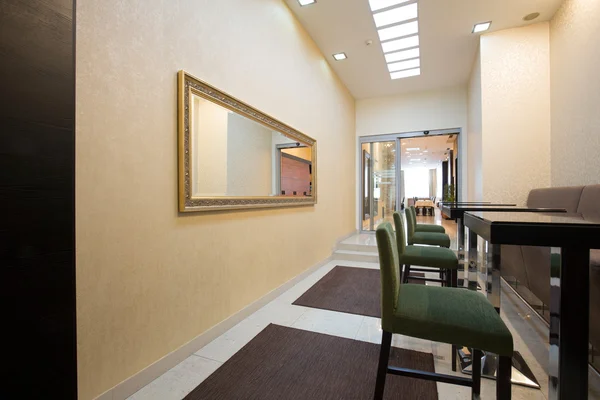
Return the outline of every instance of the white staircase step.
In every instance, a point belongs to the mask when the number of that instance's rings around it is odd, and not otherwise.
[[[379,259],[378,252],[368,251],[359,251],[347,250],[337,249],[333,254],[333,258],[339,260],[366,262],[378,263]]]

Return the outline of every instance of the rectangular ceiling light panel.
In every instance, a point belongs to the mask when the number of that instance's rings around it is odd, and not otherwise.
[[[298,0],[301,7],[302,6],[309,5],[314,3],[317,1],[315,0]]]
[[[374,18],[375,22],[377,28],[417,18],[418,14],[417,3],[407,5],[378,13],[374,14]]]
[[[411,0],[369,0],[370,7],[373,12],[386,8],[396,5],[404,3],[409,1]]]
[[[394,26],[378,30],[379,37],[382,42],[388,40],[405,36],[413,35],[418,33],[418,21],[414,21]]]
[[[391,53],[385,54],[385,58],[387,63],[390,63],[409,59],[416,58],[420,56],[420,53],[419,48],[414,48],[416,49],[412,49]]]
[[[391,79],[398,79],[416,76],[420,75],[420,68],[414,68],[416,69],[403,70],[403,71],[394,72],[390,73]]]
[[[402,61],[400,62],[388,64],[389,73],[390,72],[399,71],[409,69],[420,67],[420,60],[418,59],[414,59],[412,60]]]
[[[419,46],[419,39],[418,35],[382,43],[383,52],[386,53],[409,48]]]

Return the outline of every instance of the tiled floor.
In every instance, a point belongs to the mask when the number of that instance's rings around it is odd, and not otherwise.
[[[331,261],[262,308],[130,397],[131,400],[153,399],[160,400],[181,399],[247,343],[270,323],[376,343],[380,343],[381,337],[380,322],[378,318],[368,317],[292,305],[291,303],[337,265],[350,265],[348,261]],[[547,395],[547,382],[545,368],[547,360],[546,328],[515,296],[510,289],[504,288],[502,295],[502,316],[513,333],[516,350],[520,351],[542,385],[542,391],[513,385],[513,399],[545,399]],[[394,335],[393,346],[433,353],[437,372],[451,373],[450,356],[450,345]],[[438,384],[439,400],[462,399],[470,398],[470,389],[444,384]],[[487,379],[482,379],[482,399],[495,399],[495,382]],[[378,264],[351,262],[353,267],[379,268]]]

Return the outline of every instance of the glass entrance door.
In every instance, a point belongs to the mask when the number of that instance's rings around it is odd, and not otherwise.
[[[397,141],[363,143],[361,151],[362,155],[361,166],[362,175],[361,190],[362,194],[361,199],[362,230],[369,231],[376,230],[379,225],[386,221],[393,222],[393,212],[398,209],[397,199],[396,174],[396,163]]]

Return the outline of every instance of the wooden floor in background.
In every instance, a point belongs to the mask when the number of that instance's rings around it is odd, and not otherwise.
[[[445,229],[451,240],[451,249],[457,250],[457,225],[455,221],[442,218],[441,210],[435,207],[435,216],[417,216],[417,223],[421,223],[442,225]]]

